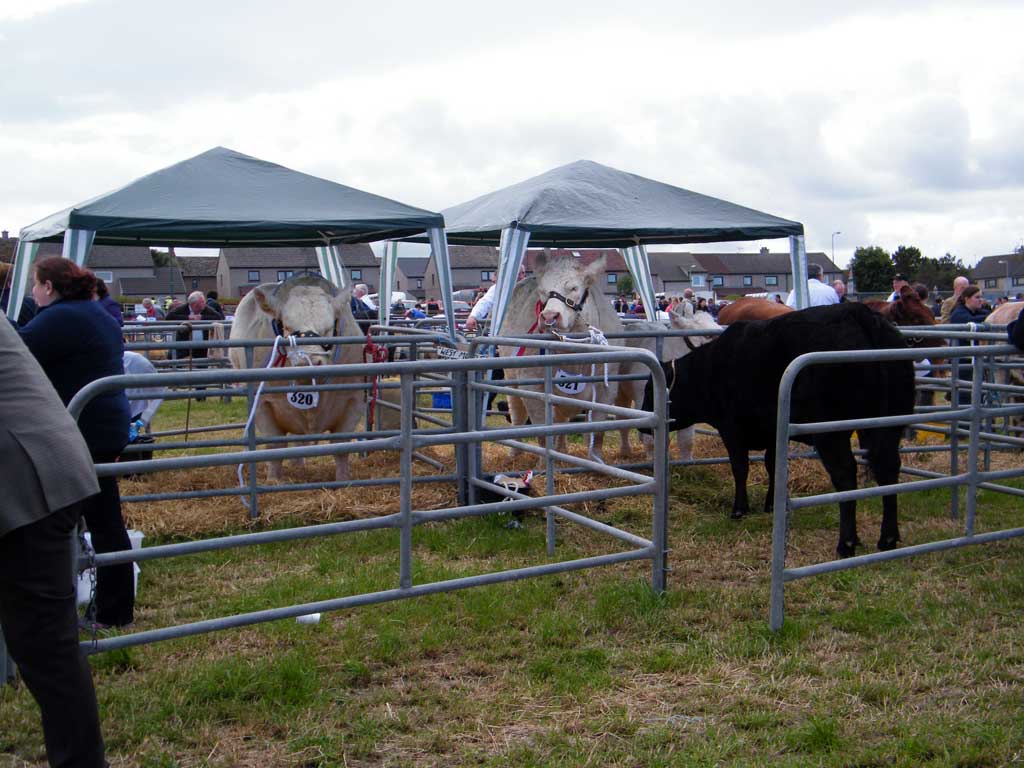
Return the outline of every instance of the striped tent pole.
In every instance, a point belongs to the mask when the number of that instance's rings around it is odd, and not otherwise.
[[[345,270],[341,255],[341,246],[336,244],[316,247],[316,253],[320,271],[324,278],[340,289],[346,288]]]
[[[34,262],[40,246],[39,242],[27,242],[19,239],[16,256],[11,276],[12,277],[7,312],[7,317],[13,320],[17,320],[24,297],[27,293],[29,280]]]
[[[379,307],[380,317],[383,325],[389,325],[390,319],[392,287],[394,283],[398,254],[398,242],[385,242],[381,263],[381,273],[379,289]]]
[[[491,312],[491,336],[499,334],[524,256],[527,249],[530,233],[513,226],[502,229],[499,250],[499,260],[494,301]]]
[[[62,256],[72,261],[80,267],[84,267],[97,233],[92,230],[68,229],[64,233]]]
[[[435,227],[427,230],[432,252],[434,258],[447,320],[449,337],[454,346],[456,339],[456,326],[454,312],[452,289],[452,280],[446,233],[443,227]]]
[[[805,248],[804,235],[789,236],[793,291],[796,295],[796,309],[804,309],[810,306],[807,272],[807,256]]]
[[[621,252],[628,267],[636,288],[642,300],[646,317],[650,320],[654,320],[657,316],[654,286],[650,271],[649,260],[645,247],[642,243],[623,249]]]

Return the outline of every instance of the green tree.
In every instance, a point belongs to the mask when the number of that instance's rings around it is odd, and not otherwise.
[[[863,293],[882,292],[890,289],[891,282],[895,274],[895,269],[891,260],[889,253],[879,246],[857,247],[854,253],[850,269],[857,291]]]
[[[958,259],[948,253],[939,259],[927,258],[923,259],[915,278],[918,281],[926,285],[930,290],[951,291],[953,281],[956,276],[967,272],[965,265]]]
[[[151,257],[155,267],[178,266],[177,258],[167,251],[162,251],[155,249],[151,249]]]
[[[896,273],[904,274],[912,281],[918,279],[918,274],[924,258],[920,250],[915,246],[908,246],[900,245],[893,253],[891,257]]]
[[[633,295],[635,288],[631,274],[621,274],[617,280],[617,288],[619,293],[630,297]]]

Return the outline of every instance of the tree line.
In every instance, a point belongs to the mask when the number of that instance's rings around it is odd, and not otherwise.
[[[942,258],[925,257],[917,247],[901,245],[891,253],[879,246],[864,246],[856,248],[851,264],[851,274],[858,292],[868,293],[889,291],[894,277],[898,274],[904,274],[911,283],[921,282],[931,290],[951,291],[954,278],[968,271],[960,259],[947,252]]]

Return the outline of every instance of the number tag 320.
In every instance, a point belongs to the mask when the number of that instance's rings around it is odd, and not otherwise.
[[[286,398],[289,404],[295,408],[304,410],[309,409],[316,408],[319,401],[319,391],[309,391],[299,390],[288,393]]]

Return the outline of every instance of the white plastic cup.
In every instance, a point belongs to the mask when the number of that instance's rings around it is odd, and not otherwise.
[[[296,622],[300,624],[309,625],[314,625],[320,623],[321,613],[313,613],[296,617]]]

